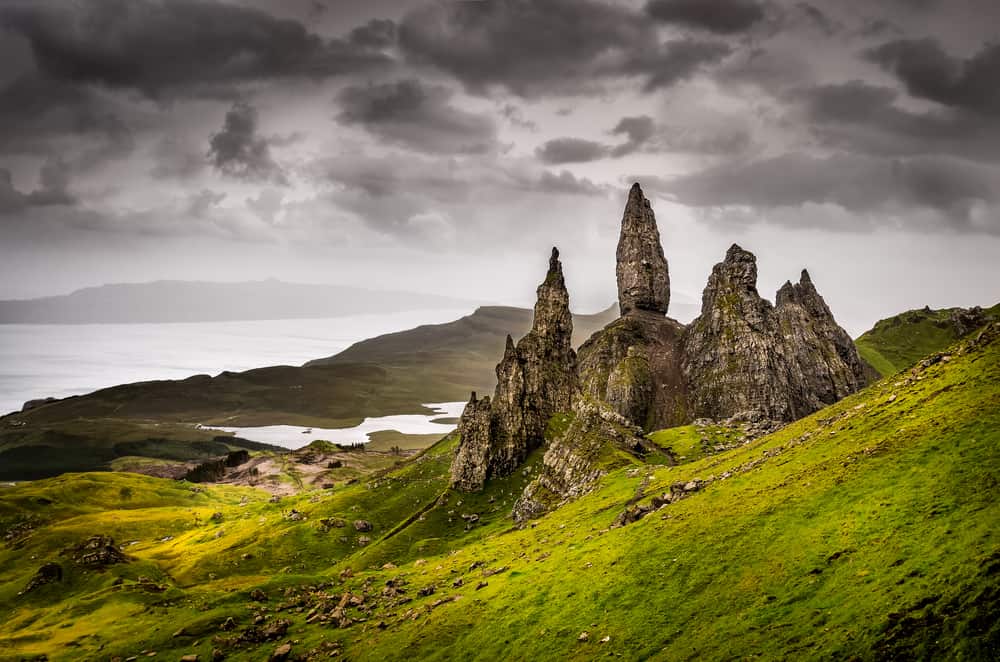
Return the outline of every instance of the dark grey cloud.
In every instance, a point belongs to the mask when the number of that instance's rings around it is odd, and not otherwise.
[[[842,26],[816,5],[806,2],[799,2],[795,4],[795,9],[802,13],[813,26],[828,36],[833,36],[842,30]]]
[[[167,93],[198,93],[219,85],[283,77],[329,77],[362,70],[388,62],[388,58],[373,46],[375,28],[359,34],[354,41],[321,38],[296,21],[281,19],[256,9],[207,0],[92,0],[70,3],[56,3],[14,0],[0,7],[0,25],[28,39],[39,70],[48,78],[70,83],[95,83],[118,88],[133,88],[155,98]]]
[[[341,122],[361,126],[387,142],[423,151],[437,153],[483,153],[492,149],[496,141],[496,125],[491,117],[464,111],[450,104],[451,92],[444,86],[426,85],[418,79],[409,79],[391,83],[345,87],[337,97],[342,110],[338,117]]]
[[[959,59],[948,54],[937,40],[930,38],[893,40],[866,52],[867,57],[896,75],[912,96],[934,101],[947,106],[962,108],[992,115],[1000,115],[1000,87],[997,83],[1000,78],[1000,43],[988,44],[968,59]]]
[[[39,175],[39,188],[25,194],[14,187],[11,171],[0,167],[0,214],[10,214],[23,211],[30,207],[43,207],[59,205],[71,205],[75,204],[75,199],[69,192],[69,169],[65,163],[57,159],[53,159],[46,162],[41,168]]]
[[[283,170],[272,158],[268,139],[258,134],[257,127],[257,110],[247,102],[235,102],[225,116],[223,128],[211,137],[208,155],[215,168],[230,176],[243,179],[262,181],[270,181],[276,184],[286,185],[288,181]]]
[[[367,48],[376,49],[385,49],[395,44],[397,34],[395,21],[385,19],[373,19],[366,24],[353,29],[348,36],[350,43]]]
[[[638,52],[630,56],[622,68],[622,73],[645,77],[644,90],[648,92],[668,87],[692,77],[708,65],[717,63],[731,54],[734,50],[728,45],[718,41],[703,41],[687,38],[664,43],[655,50]]]
[[[498,0],[491,2],[434,3],[406,14],[399,27],[399,44],[412,62],[431,65],[456,77],[470,90],[479,93],[499,86],[517,95],[527,97],[581,93],[597,88],[603,78],[629,76],[641,78],[647,90],[665,87],[692,76],[704,65],[716,62],[731,51],[725,44],[687,39],[662,43],[655,28],[644,14],[623,6],[591,0]]]
[[[120,115],[119,108],[97,93],[82,86],[63,84],[30,74],[18,76],[0,90],[0,152],[8,154],[47,154],[53,151],[52,141],[61,137],[72,136],[92,141],[91,154],[86,160],[90,163],[107,158],[129,155],[134,147],[133,131]]]
[[[946,154],[979,161],[994,162],[1000,157],[1000,119],[960,109],[946,108],[917,112],[900,107],[896,102],[901,94],[895,89],[854,80],[849,82],[817,86],[795,91],[791,98],[803,105],[806,120],[815,135],[826,145],[853,152],[893,156]]]
[[[636,151],[656,135],[656,125],[652,117],[643,115],[622,118],[615,127],[611,129],[610,134],[618,136],[625,136],[626,140],[624,144],[615,147],[612,151],[612,155],[623,156]]]
[[[756,0],[650,0],[645,7],[646,13],[660,21],[708,31],[720,34],[732,34],[745,31],[766,18],[764,5]]]
[[[548,140],[536,150],[536,157],[545,164],[562,164],[588,162],[607,157],[611,151],[611,147],[598,142],[570,137]]]
[[[543,163],[551,165],[589,162],[607,158],[621,158],[640,151],[664,153],[671,152],[699,153],[703,154],[738,153],[746,150],[750,137],[743,131],[677,131],[670,127],[658,126],[652,117],[645,115],[623,117],[607,134],[624,138],[624,142],[613,144],[571,137],[556,138],[546,142],[536,149],[535,155]]]
[[[696,207],[751,207],[766,216],[766,209],[801,206],[808,203],[836,205],[856,214],[878,213],[889,219],[895,214],[918,210],[933,210],[946,226],[938,229],[981,229],[1000,234],[1000,217],[995,206],[1000,200],[1000,173],[997,169],[946,157],[917,157],[906,159],[893,159],[844,154],[837,154],[822,158],[793,153],[777,157],[746,162],[729,163],[663,182],[662,189],[681,203]],[[982,208],[991,207],[985,220],[977,217]]]

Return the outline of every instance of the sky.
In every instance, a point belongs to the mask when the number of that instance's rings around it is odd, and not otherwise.
[[[4,0],[0,5],[0,298],[33,298],[105,283],[168,279],[234,281],[272,279],[442,293],[489,302],[530,305],[552,245],[560,247],[573,307],[583,313],[605,308],[615,300],[614,252],[628,187],[637,180],[653,203],[671,271],[674,302],[697,303],[712,267],[734,241],[757,255],[761,294],[767,297],[806,266],[839,321],[855,336],[880,318],[909,308],[986,305],[1000,301],[1000,8],[996,0],[711,0],[422,2],[415,0],[80,0],[70,1]]]

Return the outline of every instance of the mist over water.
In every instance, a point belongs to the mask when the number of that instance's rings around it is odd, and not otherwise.
[[[425,324],[445,323],[471,313],[472,309],[443,309],[360,315],[321,319],[151,324],[0,325],[0,414],[20,410],[26,400],[49,397],[64,398],[119,384],[162,379],[181,379],[196,374],[214,374],[274,365],[299,365],[310,360],[333,355],[360,340]]]

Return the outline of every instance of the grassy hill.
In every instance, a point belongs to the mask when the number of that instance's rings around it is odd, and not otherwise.
[[[923,357],[943,349],[953,343],[970,330],[963,317],[968,315],[969,309],[953,308],[934,310],[926,308],[913,310],[877,322],[873,328],[859,337],[855,342],[861,357],[883,376],[891,375],[908,367]],[[1000,319],[1000,304],[982,310],[983,319]]]
[[[448,437],[408,462],[361,482],[272,502],[248,488],[206,487],[125,474],[71,474],[0,491],[0,610],[0,649],[16,657],[46,654],[50,660],[126,657],[155,651],[159,660],[195,654],[208,661],[216,648],[230,660],[260,660],[290,641],[292,655],[315,660],[336,653],[347,659],[718,659],[996,659],[1000,648],[1000,484],[1000,328],[993,326],[956,347],[766,437],[720,453],[683,452],[690,460],[673,466],[642,464],[623,456],[593,492],[520,529],[507,517],[513,500],[534,472],[538,451],[518,473],[471,497],[446,490],[446,473],[456,439]],[[87,568],[74,546],[96,534],[112,536],[128,556],[125,562]],[[623,527],[614,526],[624,510],[692,481],[690,495]],[[63,577],[19,595],[45,563],[58,563]],[[655,435],[660,443],[692,446],[689,432]]]
[[[204,444],[219,434],[195,429],[195,424],[254,426],[280,424],[320,427],[351,427],[369,416],[430,413],[421,403],[467,400],[470,391],[491,392],[495,383],[494,369],[502,354],[506,334],[521,336],[530,328],[532,313],[528,309],[489,307],[447,324],[425,326],[360,342],[336,356],[299,367],[276,366],[214,376],[198,375],[182,380],[152,381],[111,387],[83,396],[68,398],[0,418],[0,479],[26,479],[72,471],[100,470],[121,456],[150,456],[156,445],[172,444],[177,459],[196,459],[204,456]],[[595,315],[576,315],[574,321],[580,343],[618,314],[610,309]],[[121,445],[143,443],[146,453]],[[411,446],[417,439],[399,439],[398,443]]]

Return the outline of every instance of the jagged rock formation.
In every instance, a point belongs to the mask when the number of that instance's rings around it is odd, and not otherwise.
[[[582,389],[585,394],[602,401],[632,424],[650,430],[681,424],[687,421],[685,383],[681,369],[680,342],[684,328],[680,323],[665,317],[669,301],[669,283],[668,268],[652,208],[637,182],[631,187],[625,207],[617,252],[616,270],[621,317],[590,338],[580,349],[580,369]]]
[[[692,416],[718,419],[734,417],[749,420],[765,419],[791,421],[808,414],[855,391],[865,383],[864,367],[848,335],[839,327],[805,271],[797,286],[787,282],[778,293],[776,308],[760,297],[756,289],[757,269],[754,255],[734,244],[728,251],[724,260],[715,266],[703,294],[702,314],[685,331],[682,366],[687,382]]]
[[[635,310],[649,311],[665,315],[668,310],[670,296],[668,266],[664,254],[654,214],[649,201],[645,198],[639,184],[635,183],[631,188],[623,216],[621,231],[617,252],[617,280],[620,311],[623,316]]]
[[[543,467],[537,478],[527,485],[524,491],[513,507],[512,516],[518,523],[536,517],[567,500],[577,498],[591,489],[606,471],[602,458],[612,449],[620,449],[641,457],[650,445],[640,429],[599,401],[582,396],[573,404],[572,419],[565,431],[553,440],[543,459]]]
[[[713,270],[703,294],[701,315],[688,327],[666,317],[669,299],[668,270],[651,206],[636,183],[630,190],[623,217],[616,270],[621,317],[593,335],[581,348],[578,362],[570,346],[571,323],[565,289],[555,250],[546,280],[538,291],[534,328],[516,347],[508,337],[505,356],[497,368],[498,384],[493,398],[471,399],[459,424],[461,443],[451,470],[453,486],[476,491],[492,476],[509,475],[542,440],[550,416],[571,411],[568,427],[551,441],[538,475],[526,488],[511,513],[519,521],[536,516],[557,504],[588,491],[607,468],[609,458],[640,456],[647,450],[643,432],[689,423],[696,418],[741,419],[768,427],[804,416],[857,390],[866,383],[866,371],[848,334],[839,326],[805,270],[797,284],[786,283],[777,294],[775,306],[759,296],[757,289],[756,257],[734,244]]]
[[[648,431],[687,423],[686,384],[681,367],[681,341],[685,327],[676,321],[651,312],[634,310],[595,334],[580,348],[579,361],[582,391],[587,395],[602,401],[632,424]]]
[[[576,354],[572,345],[572,320],[567,292],[557,249],[553,248],[546,278],[538,288],[532,328],[517,344],[508,336],[504,357],[497,366],[497,385],[493,398],[476,399],[474,393],[459,423],[461,442],[451,469],[451,483],[457,488],[469,491],[480,490],[487,479],[511,474],[531,451],[543,442],[546,425],[553,414],[570,409],[573,395],[578,386]]]
[[[860,389],[868,380],[868,373],[851,338],[845,330],[837,324],[829,308],[814,286],[807,270],[803,269],[798,284],[787,281],[776,294],[775,307],[783,339],[790,351],[792,375],[788,381],[798,388],[801,405],[792,411],[793,418],[798,418],[835,402]]]

